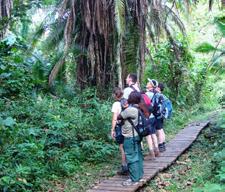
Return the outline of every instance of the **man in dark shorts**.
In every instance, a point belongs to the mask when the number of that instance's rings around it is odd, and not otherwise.
[[[165,141],[165,133],[163,128],[164,120],[162,116],[158,117],[156,117],[156,120],[155,125],[158,141],[159,145],[157,146],[159,146],[159,150],[160,152],[164,152],[166,150]],[[164,89],[164,85],[161,83],[159,83],[157,89],[156,89],[158,93],[162,94],[161,95],[162,98],[163,96],[163,94],[162,93]]]

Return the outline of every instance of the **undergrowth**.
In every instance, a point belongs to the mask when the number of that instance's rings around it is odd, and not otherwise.
[[[224,160],[225,162],[224,155],[224,122],[225,112],[223,111],[219,116],[215,116],[210,127],[203,131],[202,133],[189,150],[184,154],[167,170],[163,172],[158,174],[146,187],[140,190],[142,192],[163,192],[167,191],[176,192],[182,191],[187,192],[193,191],[194,192],[221,192],[225,190],[224,185]]]
[[[110,125],[110,115],[109,103],[106,101],[102,102],[95,97],[94,92],[90,94],[84,93],[85,96],[76,97],[71,100],[61,99],[53,99],[49,97],[39,95],[37,98],[26,98],[19,100],[0,99],[0,104],[0,149],[1,153],[0,160],[0,188],[4,191],[26,191],[41,190],[45,182],[73,175],[82,169],[82,162],[86,162],[91,164],[95,164],[103,162],[112,157],[116,153],[117,149],[116,145],[111,139],[109,135]]]

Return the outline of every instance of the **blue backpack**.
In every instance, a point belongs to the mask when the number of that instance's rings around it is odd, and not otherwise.
[[[172,103],[167,97],[163,95],[163,99],[164,98],[162,102],[162,104],[160,110],[163,118],[168,119],[172,117],[172,112],[173,110]]]
[[[153,113],[154,116],[158,119],[162,118],[167,119],[171,118],[172,114],[172,110],[173,110],[172,106],[172,102],[164,95],[159,93],[155,93],[152,99]]]

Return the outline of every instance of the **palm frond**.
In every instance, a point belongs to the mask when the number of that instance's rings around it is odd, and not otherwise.
[[[211,62],[209,63],[208,68],[210,70],[215,67],[218,69],[224,69],[225,65],[225,61],[224,56],[225,58],[225,50],[223,50],[220,52],[221,53],[213,57]]]
[[[125,0],[115,0],[115,20],[116,24],[117,32],[119,36],[122,35],[122,37],[125,33],[125,23],[126,25],[125,20]]]
[[[147,22],[148,22],[149,30],[150,28],[153,33],[154,33],[156,37],[159,37],[162,31],[162,27],[163,19],[161,12],[162,8],[161,4],[154,3],[154,1],[149,0],[149,15],[148,13],[149,18]]]
[[[176,24],[184,36],[186,36],[186,32],[185,27],[183,23],[179,17],[171,8],[166,5],[165,4],[163,11],[164,9],[166,17],[165,19],[167,22],[167,17],[170,17],[172,21]]]
[[[221,33],[222,33],[223,37],[225,37],[225,16],[221,16],[223,17],[216,17],[215,20],[216,21],[214,21],[218,28]]]
[[[214,46],[206,42],[204,43],[203,43],[196,48],[195,51],[198,52],[203,53],[207,53],[217,50]]]

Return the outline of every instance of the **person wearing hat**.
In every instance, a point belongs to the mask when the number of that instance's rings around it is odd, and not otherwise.
[[[151,127],[149,129],[149,135],[146,137],[149,149],[149,156],[145,159],[153,159],[158,156],[160,155],[156,133],[155,124],[155,117],[152,112],[150,116]],[[146,87],[146,95],[152,100],[153,97],[156,93],[157,95],[156,89],[158,85],[158,82],[156,80],[152,79],[148,79],[148,81]]]
[[[166,151],[165,140],[165,133],[163,128],[164,120],[162,116],[158,118],[156,118],[156,130],[159,146],[159,151],[162,152]],[[162,93],[164,89],[164,85],[163,83],[159,83],[157,88],[156,89],[158,93],[162,95],[162,97],[165,97]]]

